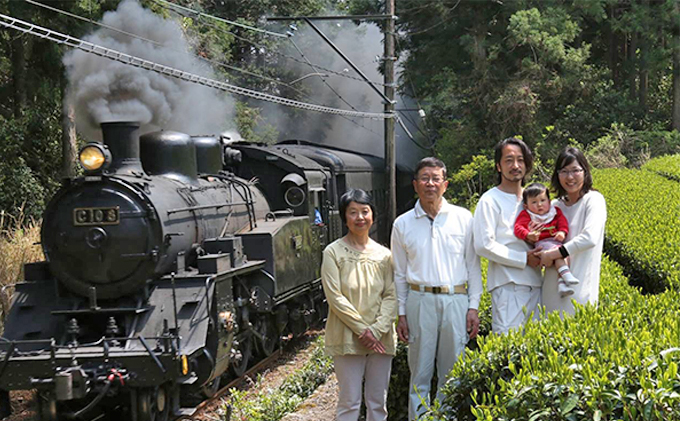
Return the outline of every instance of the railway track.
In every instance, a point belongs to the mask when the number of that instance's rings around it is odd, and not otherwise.
[[[219,402],[229,395],[229,390],[237,386],[247,379],[253,377],[272,362],[277,360],[295,345],[299,343],[301,339],[309,337],[313,335],[318,335],[318,331],[314,331],[308,331],[300,337],[283,342],[280,347],[269,356],[261,360],[248,370],[241,376],[230,381],[226,386],[222,387],[211,397],[206,399],[197,405],[193,414],[181,416],[175,420],[197,420],[214,406],[212,405]],[[229,421],[231,416],[231,406],[227,404],[227,412],[224,421]]]

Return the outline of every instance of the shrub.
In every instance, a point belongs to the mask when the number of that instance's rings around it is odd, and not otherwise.
[[[665,290],[670,284],[680,287],[680,189],[677,182],[671,181],[649,171],[622,169],[609,169],[594,171],[595,186],[603,193],[607,201],[608,217],[606,226],[605,251],[614,259],[623,264],[627,274],[638,285],[642,286],[645,291],[657,293]]]
[[[23,264],[43,260],[42,250],[36,244],[40,239],[40,226],[31,220],[24,219],[23,214],[19,211],[19,217],[14,217],[0,210],[0,287],[12,286],[23,279]],[[4,289],[0,296],[3,310],[9,305],[13,288]],[[4,310],[1,318],[5,319]]]
[[[674,181],[680,182],[680,153],[675,155],[667,155],[655,158],[646,163],[642,169],[653,172]]]
[[[562,319],[555,313],[548,315],[539,323],[530,322],[521,330],[502,336],[490,335],[480,340],[480,348],[455,365],[445,389],[445,409],[434,409],[423,419],[492,420],[680,420],[680,376],[677,368],[680,361],[680,353],[672,350],[680,346],[680,324],[677,315],[680,310],[680,294],[674,291],[654,296],[643,296],[630,286],[620,267],[605,258],[603,262],[601,290],[602,300],[598,306],[577,306],[575,316]]]

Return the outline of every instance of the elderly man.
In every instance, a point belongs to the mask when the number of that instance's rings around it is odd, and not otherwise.
[[[515,138],[509,138],[497,143],[495,150],[495,162],[498,179],[497,185],[482,195],[476,207],[474,218],[474,241],[476,252],[489,260],[487,279],[487,288],[492,298],[492,329],[494,333],[503,334],[524,324],[532,314],[536,317],[541,295],[542,278],[539,267],[540,260],[535,254],[540,249],[533,249],[514,235],[514,225],[518,214],[523,208],[522,194],[524,178],[532,170],[533,158],[530,150],[522,140]]]
[[[417,164],[413,185],[419,199],[414,209],[400,216],[394,223],[391,240],[398,300],[398,318],[397,333],[401,341],[408,341],[408,360],[411,373],[409,392],[409,420],[414,420],[426,410],[421,405],[421,398],[429,406],[430,386],[436,363],[438,382],[437,398],[441,400],[440,390],[454,363],[463,352],[468,339],[477,336],[479,324],[478,307],[482,291],[480,262],[473,245],[473,217],[468,210],[450,204],[442,197],[448,185],[445,165],[441,160],[434,158],[425,158]]]

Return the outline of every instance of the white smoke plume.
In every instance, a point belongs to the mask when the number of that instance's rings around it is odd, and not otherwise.
[[[137,121],[141,123],[141,133],[161,129],[174,130],[192,134],[215,134],[227,129],[233,129],[233,100],[225,94],[210,88],[163,76],[157,73],[127,65],[77,50],[73,50],[64,56],[69,84],[69,100],[74,104],[76,113],[76,126],[79,132],[88,139],[101,139],[99,123],[110,121]],[[155,62],[211,78],[215,77],[210,67],[188,54],[191,50],[178,24],[172,20],[166,20],[141,6],[136,0],[123,0],[116,11],[104,13],[102,23],[162,44],[155,44],[102,28],[83,39],[87,41]]]
[[[279,140],[294,139],[329,145],[382,157],[384,156],[384,119],[346,118],[288,109],[271,104],[258,104],[263,110],[264,123],[274,125],[279,131]],[[383,99],[365,82],[337,76],[288,59],[287,64],[301,75],[324,74],[325,84],[319,75],[309,76],[293,86],[306,89],[309,94],[305,101],[350,110],[350,105],[360,111],[383,112]],[[378,26],[371,24],[362,24],[358,26],[349,21],[314,22],[352,62],[372,81],[383,82],[383,75],[378,71],[383,54],[383,34]],[[306,57],[313,63],[358,78],[358,74],[311,28],[302,23],[293,38]],[[428,152],[416,146],[398,124],[395,124],[397,163],[409,167],[414,167],[416,162]],[[419,143],[426,145],[431,143],[418,132],[418,126],[423,126],[416,110],[399,113]],[[413,99],[397,95],[396,109],[417,109]],[[289,43],[286,54],[303,60],[296,48]],[[383,86],[377,85],[378,90],[383,91]],[[401,71],[397,62],[396,73]]]

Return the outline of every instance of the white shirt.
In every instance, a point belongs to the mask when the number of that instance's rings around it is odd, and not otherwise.
[[[525,241],[521,240],[514,235],[514,225],[519,212],[523,209],[522,200],[516,194],[503,192],[497,186],[483,194],[476,208],[474,216],[474,244],[477,254],[489,260],[487,279],[487,289],[491,291],[500,286],[510,283],[535,287],[541,287],[542,281],[540,269],[531,267],[526,265],[527,256],[526,252],[532,248]]]
[[[443,203],[434,220],[429,217],[418,201],[413,209],[398,217],[394,222],[391,239],[391,246],[395,273],[394,277],[399,305],[399,315],[405,315],[409,284],[429,286],[447,286],[451,288],[468,283],[468,309],[478,309],[482,289],[481,270],[479,258],[474,251],[472,235],[473,218],[471,213],[466,209],[449,204],[442,198]]]
[[[596,303],[599,297],[599,287],[601,264],[605,225],[607,217],[606,202],[601,193],[592,190],[571,206],[560,200],[556,200],[552,203],[561,209],[569,224],[569,232],[565,241],[564,246],[569,254],[569,265],[571,273],[581,282],[573,287],[575,291],[574,295],[563,299],[555,292],[558,278],[557,272],[553,270],[546,271],[543,295],[543,301],[547,312],[558,310],[573,314],[574,310],[572,300],[581,304]]]

